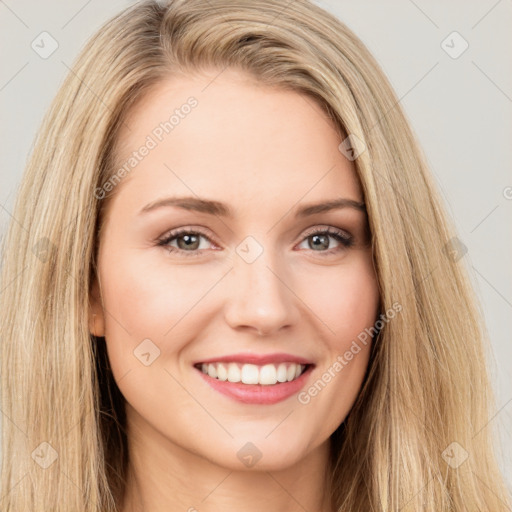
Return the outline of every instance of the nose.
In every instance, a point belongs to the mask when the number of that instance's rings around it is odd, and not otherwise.
[[[293,290],[293,280],[282,264],[278,265],[271,256],[269,251],[265,251],[251,264],[236,256],[234,266],[230,274],[230,295],[225,308],[225,320],[233,329],[240,330],[254,331],[261,336],[268,336],[295,325],[300,317],[300,313],[297,304],[298,299]]]

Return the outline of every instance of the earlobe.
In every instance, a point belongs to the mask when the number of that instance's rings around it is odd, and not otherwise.
[[[104,317],[102,301],[97,278],[95,278],[93,283],[92,283],[89,300],[89,330],[92,335],[99,337],[103,337],[105,333]]]

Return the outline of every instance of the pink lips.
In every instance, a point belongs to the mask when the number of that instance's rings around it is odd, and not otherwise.
[[[245,354],[239,354],[212,358],[196,362],[195,366],[201,377],[208,384],[215,390],[239,402],[250,404],[274,404],[284,400],[299,392],[306,382],[314,366],[310,361],[304,358],[282,353],[276,353],[267,355]],[[276,364],[284,362],[292,362],[305,365],[307,366],[303,373],[296,379],[292,381],[270,385],[234,383],[227,381],[222,381],[205,374],[197,367],[204,363],[213,363],[215,362],[238,362],[244,364],[255,364],[259,365],[270,364]]]
[[[277,364],[285,362],[290,362],[307,365],[313,363],[310,360],[290,354],[284,353],[278,353],[261,355],[250,353],[240,353],[236,354],[216,357],[198,361],[194,363],[194,365],[202,363],[227,362],[239,362],[243,364],[254,364],[258,365],[271,364]]]

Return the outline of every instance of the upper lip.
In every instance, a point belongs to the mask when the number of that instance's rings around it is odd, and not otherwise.
[[[247,364],[251,364],[260,365],[282,363],[287,362],[291,362],[304,365],[313,364],[311,361],[303,357],[285,353],[260,354],[248,353],[240,353],[214,357],[198,361],[193,364],[221,362],[237,362]]]

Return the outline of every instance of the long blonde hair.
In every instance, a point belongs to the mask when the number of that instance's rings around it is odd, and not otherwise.
[[[105,24],[83,48],[45,117],[23,178],[4,245],[0,303],[1,325],[2,446],[1,509],[5,512],[36,511],[69,512],[116,511],[121,503],[129,455],[127,451],[123,400],[110,372],[103,339],[91,336],[88,323],[89,291],[96,269],[96,250],[102,214],[110,198],[99,199],[93,191],[102,188],[116,170],[116,135],[129,109],[156,83],[175,74],[230,67],[247,71],[258,83],[303,92],[323,107],[342,137],[352,134],[365,143],[366,150],[354,161],[368,210],[374,257],[383,311],[398,301],[403,310],[391,321],[385,323],[375,340],[366,378],[355,405],[331,440],[332,508],[350,512],[389,511],[508,511],[509,498],[495,459],[489,422],[494,405],[485,362],[487,339],[480,310],[473,295],[463,259],[452,258],[446,244],[455,236],[417,143],[391,87],[373,57],[355,35],[335,17],[306,0],[177,0],[168,2],[145,1],[133,5]]]

